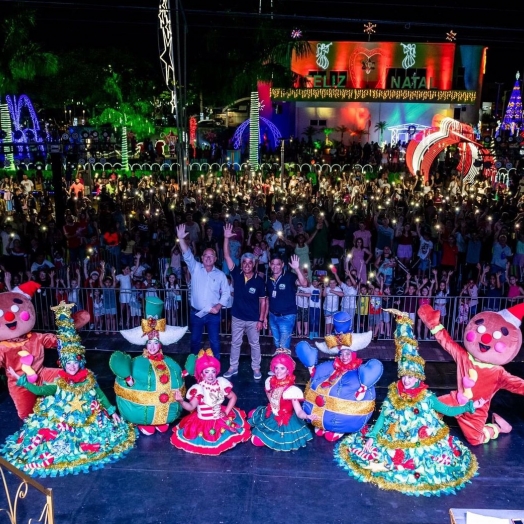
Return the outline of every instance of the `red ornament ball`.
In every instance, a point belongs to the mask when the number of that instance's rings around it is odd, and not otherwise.
[[[159,396],[159,400],[160,402],[165,404],[166,403],[169,401],[169,395],[165,393],[163,393]]]
[[[159,379],[162,384],[167,384],[169,381],[169,376],[165,374],[164,374],[160,376],[160,379]]]
[[[418,408],[414,408],[414,414],[418,415],[420,412]]]
[[[315,400],[315,404],[319,407],[323,407],[325,404],[325,400],[322,396],[318,395],[317,396]]]
[[[416,472],[415,471],[414,476],[416,479],[420,478],[420,473]]]
[[[160,364],[156,366],[157,370],[162,371],[166,370],[166,365],[164,364]]]

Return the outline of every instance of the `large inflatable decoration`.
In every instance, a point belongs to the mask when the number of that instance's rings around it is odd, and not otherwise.
[[[492,423],[488,422],[488,414],[491,399],[499,389],[504,389],[517,394],[524,395],[524,380],[509,373],[502,366],[512,361],[522,346],[521,321],[524,315],[524,303],[498,312],[482,312],[471,318],[464,331],[464,347],[455,342],[440,322],[440,312],[435,310],[429,305],[421,306],[418,311],[420,317],[439,343],[453,358],[457,364],[457,390],[438,399],[450,406],[463,406],[470,400],[476,401],[482,398],[488,402],[473,413],[464,413],[456,418],[469,444],[475,445],[482,444],[498,437],[499,433],[508,433],[513,428],[499,415],[494,413]]]
[[[333,316],[334,335],[326,336],[324,343],[317,343],[317,348],[313,348],[305,341],[299,342],[296,347],[296,354],[303,364],[308,367],[311,373],[311,379],[306,388],[303,410],[309,415],[318,415],[319,419],[312,422],[315,427],[315,433],[319,436],[323,436],[330,441],[335,441],[345,433],[357,432],[367,423],[375,408],[375,385],[382,375],[383,367],[380,361],[372,359],[365,363],[358,357],[356,352],[368,346],[372,338],[372,331],[360,334],[348,332],[352,320],[347,313],[339,312]],[[318,357],[318,349],[336,358],[317,365]]]
[[[24,374],[30,384],[40,385],[44,382],[53,382],[58,376],[59,368],[43,368],[44,350],[57,347],[57,337],[53,334],[32,333],[36,319],[35,309],[31,301],[33,296],[40,288],[39,284],[29,281],[15,288],[10,292],[0,294],[0,367],[7,369],[11,366],[17,375]],[[15,404],[19,418],[24,419],[32,412],[37,397],[26,388],[17,385],[17,379],[8,374],[8,390]],[[85,311],[81,311],[73,315],[75,326],[78,330],[89,322],[89,314]]]
[[[129,354],[118,351],[114,352],[110,359],[110,368],[116,376],[115,387],[117,406],[124,419],[137,425],[143,435],[152,435],[155,431],[166,432],[173,421],[180,416],[182,409],[175,399],[175,391],[179,390],[184,394],[184,386],[181,367],[171,358],[162,353],[162,344],[175,344],[185,333],[188,327],[178,327],[166,326],[166,320],[162,318],[163,302],[155,297],[147,297],[145,307],[146,317],[138,328],[119,332],[131,343],[145,346],[143,354],[132,359]]]
[[[432,164],[439,154],[449,146],[458,145],[461,153],[457,171],[462,174],[465,182],[473,181],[483,167],[484,175],[493,179],[496,174],[495,161],[490,150],[475,141],[475,135],[472,127],[450,118],[443,118],[438,126],[427,129],[417,135],[409,142],[406,152],[406,164],[411,174],[415,175],[419,171],[427,177],[430,173]]]

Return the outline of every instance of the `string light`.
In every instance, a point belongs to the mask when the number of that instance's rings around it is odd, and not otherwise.
[[[384,102],[388,101],[425,102],[460,104],[475,104],[477,97],[476,91],[454,90],[446,91],[442,90],[416,89],[355,89],[333,88],[303,88],[299,89],[287,88],[270,88],[270,98],[275,101],[308,101],[312,100],[331,101],[345,101]]]
[[[376,33],[375,29],[377,26],[377,25],[370,22],[366,23],[368,24],[364,24],[364,30],[363,30],[368,36],[368,41],[370,40],[371,34],[372,34]]]
[[[457,33],[456,33],[452,30],[450,30],[446,35],[446,40],[452,42],[456,40],[456,37]]]

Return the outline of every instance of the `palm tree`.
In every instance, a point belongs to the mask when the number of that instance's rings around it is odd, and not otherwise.
[[[325,127],[327,128],[323,128],[322,130],[325,136],[325,146],[331,146],[332,144],[328,136],[336,130],[333,128]]]
[[[98,125],[110,123],[113,127],[121,127],[122,131],[122,168],[127,171],[129,167],[127,148],[128,127],[139,136],[149,136],[154,130],[154,126],[146,116],[151,109],[148,103],[139,101],[132,104],[124,101],[121,88],[121,77],[113,71],[112,74],[107,78],[103,88],[108,94],[112,95],[116,103],[114,108],[107,108],[102,112],[100,116],[91,118],[91,123]]]
[[[51,76],[56,74],[58,70],[58,59],[56,55],[41,51],[40,47],[31,41],[30,29],[35,26],[35,16],[33,12],[18,8],[9,16],[4,14],[2,23],[0,27],[0,43],[2,50],[0,54],[0,102],[4,95],[10,92],[16,93],[20,84],[24,82],[31,81],[40,76]]]
[[[377,122],[374,129],[378,132],[380,133],[380,138],[379,140],[381,144],[383,141],[383,134],[387,126],[388,125],[386,121],[381,121]]]
[[[344,134],[349,131],[349,129],[348,127],[344,125],[340,125],[335,128],[335,131],[340,132],[340,141],[343,147],[344,143],[343,142]]]
[[[313,137],[318,131],[318,129],[313,126],[310,125],[305,128],[302,134],[306,136],[307,136],[308,140],[307,139],[308,146],[312,147],[313,145]]]
[[[358,136],[359,140],[360,143],[362,140],[363,135],[367,134],[366,129],[357,129],[351,134]]]

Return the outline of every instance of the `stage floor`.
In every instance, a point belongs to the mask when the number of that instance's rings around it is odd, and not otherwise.
[[[352,479],[333,462],[333,444],[317,437],[304,449],[291,453],[278,452],[244,443],[216,458],[192,455],[176,449],[169,442],[170,433],[139,437],[135,449],[119,462],[88,474],[39,480],[44,486],[54,488],[55,522],[59,524],[88,524],[100,522],[108,524],[152,523],[159,524],[208,524],[309,523],[336,524],[340,523],[449,524],[449,508],[524,509],[524,403],[522,397],[499,391],[491,407],[513,425],[513,431],[486,445],[473,448],[480,466],[479,473],[468,486],[454,495],[439,497],[409,497],[396,492],[387,492]],[[94,371],[102,388],[113,402],[113,377],[108,366],[111,348],[132,351],[137,346],[127,346],[120,337],[95,337],[91,335],[83,340],[88,350],[88,367]],[[422,347],[422,353],[427,360],[426,373],[429,387],[438,394],[446,394],[455,383],[455,366],[443,351],[432,344]],[[239,375],[233,378],[238,406],[246,411],[266,402],[262,381],[253,381],[248,356],[242,356]],[[377,389],[379,404],[385,397],[387,386],[396,379],[396,365],[392,360],[394,352],[393,343],[388,342],[365,349],[364,358],[375,356],[383,360],[385,370]],[[0,442],[20,427],[10,398],[3,388],[0,393]],[[166,351],[183,366],[189,347],[185,336],[182,341]],[[519,354],[518,361],[505,367],[517,376],[524,377],[524,363]],[[308,377],[307,370],[298,363],[297,381],[303,389]],[[227,341],[223,338],[222,371],[228,368]],[[45,362],[52,367],[56,361],[56,353],[48,351]],[[447,418],[453,434],[462,437],[454,419]],[[270,357],[265,356],[261,367],[266,378]],[[3,491],[0,487],[0,508],[5,507]]]

